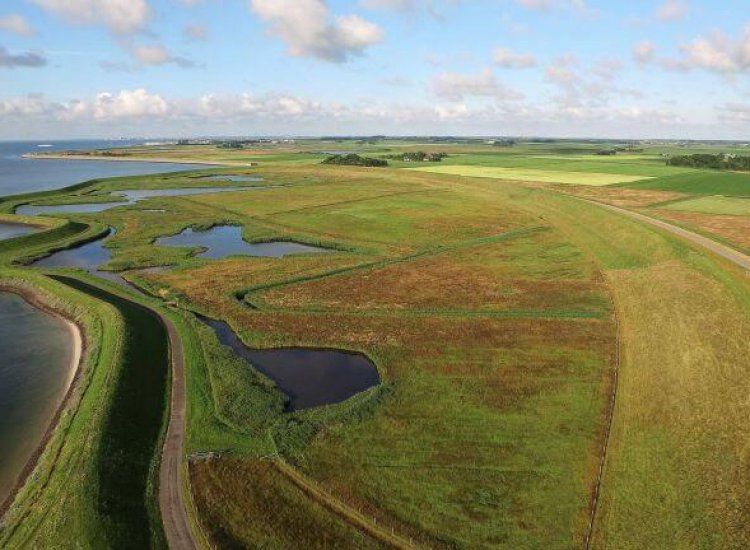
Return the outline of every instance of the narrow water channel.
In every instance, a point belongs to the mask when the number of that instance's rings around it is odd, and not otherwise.
[[[86,203],[59,205],[41,205],[25,204],[16,208],[15,213],[21,215],[27,215],[85,213],[96,213],[105,211],[116,207],[132,205],[142,200],[153,198],[188,196],[194,195],[253,190],[265,188],[264,187],[212,187],[190,188],[157,189],[116,191],[111,193],[110,197],[123,200],[115,202]],[[107,194],[101,197],[106,198]]]
[[[132,288],[125,280],[120,273],[100,270],[99,266],[109,261],[111,256],[110,251],[104,247],[104,241],[115,232],[111,230],[105,236],[79,246],[58,251],[36,261],[31,266],[41,268],[61,268],[70,267],[81,268],[94,275],[114,282],[120,285]]]
[[[32,233],[38,231],[39,228],[26,224],[7,222],[0,222],[0,241],[17,237]]]

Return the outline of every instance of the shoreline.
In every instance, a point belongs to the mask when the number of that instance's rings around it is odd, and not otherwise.
[[[173,164],[190,164],[202,166],[239,166],[244,167],[257,166],[251,162],[229,161],[214,161],[195,159],[175,159],[163,157],[135,157],[113,156],[100,156],[80,154],[74,154],[52,153],[48,154],[42,153],[26,153],[20,156],[25,159],[44,160],[74,160],[97,161],[120,162],[143,162]]]
[[[41,438],[17,476],[14,484],[6,496],[0,495],[0,522],[11,507],[16,497],[36,467],[59,423],[60,418],[70,402],[71,397],[79,381],[86,349],[86,343],[84,327],[69,317],[68,314],[46,303],[42,293],[32,288],[18,285],[0,283],[0,292],[8,292],[18,295],[30,305],[61,320],[66,326],[73,339],[73,344],[65,390],[56,409],[49,421]]]

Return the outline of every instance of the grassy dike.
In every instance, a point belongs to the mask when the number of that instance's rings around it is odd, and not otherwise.
[[[159,451],[164,428],[168,392],[169,354],[165,331],[157,318],[114,294],[71,276],[46,277],[24,270],[2,270],[0,276],[5,283],[40,293],[56,307],[69,313],[84,329],[86,345],[85,357],[77,384],[54,432],[34,471],[12,505],[0,528],[0,546],[7,548],[66,546],[74,547],[163,548],[165,544],[156,498]]]
[[[750,282],[744,270],[672,235],[630,219],[565,197],[531,190],[525,198],[575,241],[590,251],[600,265],[613,292],[620,321],[622,359],[618,393],[592,548],[743,548],[750,544],[746,442],[750,434],[745,420],[746,392],[742,383],[750,371]]]

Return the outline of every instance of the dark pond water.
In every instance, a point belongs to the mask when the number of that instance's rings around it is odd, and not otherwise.
[[[74,358],[74,339],[69,327],[60,319],[32,306],[16,294],[0,291],[0,450],[0,503],[8,494],[25,464],[34,452],[67,390],[71,375],[71,364]]]
[[[132,190],[119,191],[111,193],[112,196],[125,198],[123,202],[112,202],[47,206],[23,205],[18,207],[15,213],[21,215],[33,215],[63,213],[92,213],[105,211],[116,207],[132,205],[144,199],[160,197],[185,196],[252,189],[253,187],[206,187],[202,188],[184,188],[166,189]]]
[[[26,224],[4,222],[0,222],[0,240],[4,240],[32,233],[39,230],[39,228]]]
[[[80,160],[28,159],[22,157],[23,154],[35,152],[59,152],[69,150],[85,150],[141,144],[144,141],[112,141],[104,140],[94,141],[83,140],[79,141],[50,141],[43,144],[52,146],[42,148],[38,146],[41,142],[0,142],[0,196],[55,189],[97,178],[152,174],[206,168],[204,166],[185,164]]]
[[[249,243],[242,238],[242,227],[223,225],[214,227],[208,230],[200,231],[188,228],[177,235],[158,238],[155,244],[159,246],[186,247],[194,248],[199,247],[207,249],[196,256],[213,259],[219,259],[234,255],[244,255],[260,257],[280,257],[292,254],[330,252],[326,249],[293,242],[277,241],[262,243]]]
[[[237,356],[248,362],[275,382],[278,387],[289,399],[288,410],[299,410],[341,402],[380,383],[377,367],[365,355],[338,350],[306,348],[283,348],[262,350],[247,347],[226,322],[200,317],[203,322],[213,329],[221,343],[231,348]]]
[[[104,247],[104,242],[114,231],[110,231],[109,235],[77,247],[58,251],[33,263],[32,267],[47,268],[53,268],[74,267],[83,269],[94,275],[114,282],[120,285],[131,287],[119,273],[99,270],[99,266],[109,261],[111,257],[110,251]]]

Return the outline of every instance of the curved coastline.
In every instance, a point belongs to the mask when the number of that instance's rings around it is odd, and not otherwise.
[[[24,486],[28,478],[34,470],[48,443],[57,428],[61,416],[67,407],[80,378],[81,370],[87,347],[84,327],[66,312],[49,304],[42,293],[33,287],[6,283],[0,283],[0,291],[13,293],[19,296],[32,306],[63,321],[68,329],[73,341],[73,351],[69,366],[65,391],[38,444],[19,473],[11,490],[0,502],[0,521],[11,507],[18,493]]]
[[[79,154],[45,153],[24,153],[21,158],[40,160],[77,160],[121,162],[140,162],[153,163],[176,164],[191,164],[199,166],[255,166],[255,162],[222,161],[195,160],[187,159],[175,159],[160,157],[129,157],[107,156],[100,156]]]

